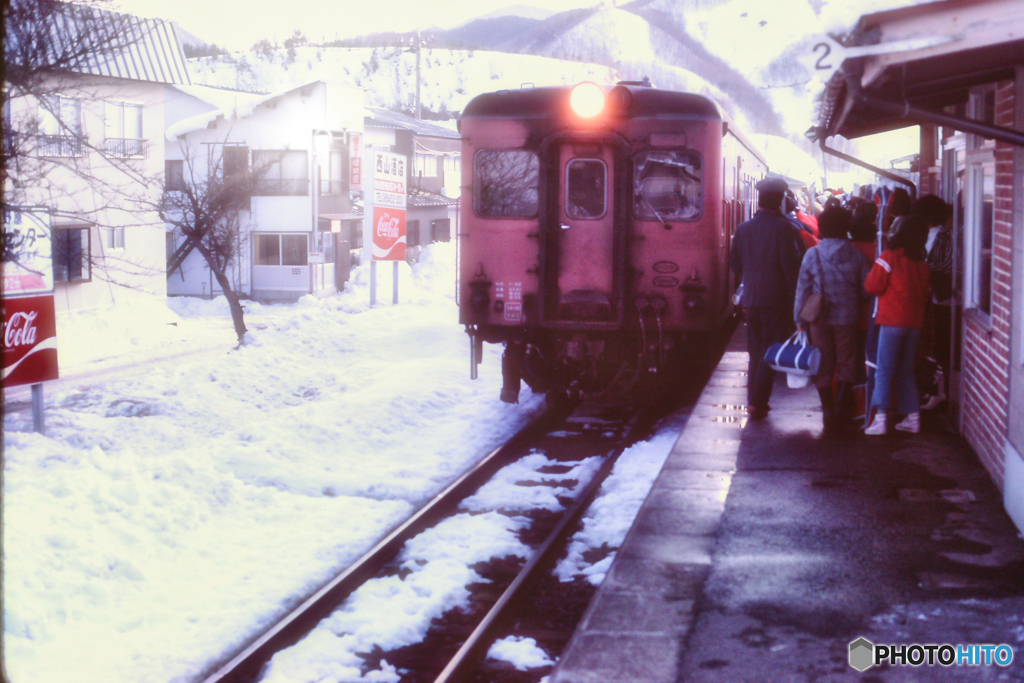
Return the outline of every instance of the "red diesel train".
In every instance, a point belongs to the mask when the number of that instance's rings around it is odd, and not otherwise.
[[[461,118],[463,173],[459,241],[459,316],[471,339],[471,373],[475,378],[484,342],[504,344],[502,401],[517,402],[522,379],[535,390],[591,394],[626,392],[665,367],[669,358],[684,356],[722,326],[733,313],[731,295],[736,285],[727,265],[734,228],[756,210],[754,183],[767,172],[767,162],[710,99],[696,94],[660,90],[637,83],[621,83],[610,89],[587,82],[574,86],[492,92],[472,99]]]

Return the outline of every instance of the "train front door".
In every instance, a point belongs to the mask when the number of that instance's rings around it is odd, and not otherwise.
[[[551,281],[547,311],[548,319],[560,322],[593,323],[613,323],[619,316],[616,294],[616,237],[615,148],[608,144],[564,142],[558,146],[557,220],[552,227],[555,232],[547,242],[555,251],[548,274]]]

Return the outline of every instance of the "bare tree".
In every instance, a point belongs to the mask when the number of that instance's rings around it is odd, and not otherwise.
[[[225,151],[232,148],[221,145],[219,154],[211,152],[206,169],[198,161],[193,149],[183,148],[184,163],[182,177],[169,182],[159,206],[159,212],[162,219],[185,239],[168,260],[168,274],[178,268],[193,249],[201,254],[224,293],[228,301],[234,327],[239,343],[243,343],[246,330],[242,306],[228,274],[229,266],[238,258],[240,250],[246,242],[246,236],[242,229],[242,212],[249,212],[253,184],[265,176],[273,160],[258,167],[250,167],[247,158],[243,161],[226,158]]]

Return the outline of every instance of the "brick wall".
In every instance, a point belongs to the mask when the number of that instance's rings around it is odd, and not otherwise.
[[[995,187],[991,320],[986,322],[982,317],[968,314],[965,318],[965,332],[963,346],[963,433],[999,487],[1003,485],[1004,463],[1004,445],[1008,427],[1011,310],[1013,190],[1013,146],[997,141],[995,153],[996,178]],[[997,84],[995,103],[995,122],[997,126],[1012,128],[1014,123],[1014,81],[1004,81]]]

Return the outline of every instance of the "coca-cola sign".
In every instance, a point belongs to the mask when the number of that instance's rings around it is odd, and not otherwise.
[[[406,208],[407,204],[406,181],[407,160],[404,156],[385,152],[374,152],[374,190],[371,201],[373,207],[371,228],[372,232],[372,255],[374,260],[404,260],[406,256]]]
[[[373,210],[373,260],[404,260],[406,256],[406,210],[375,206]]]
[[[53,295],[43,296],[3,299],[2,333],[0,337],[3,341],[3,384],[5,388],[27,384],[33,384],[58,378],[57,338]]]

